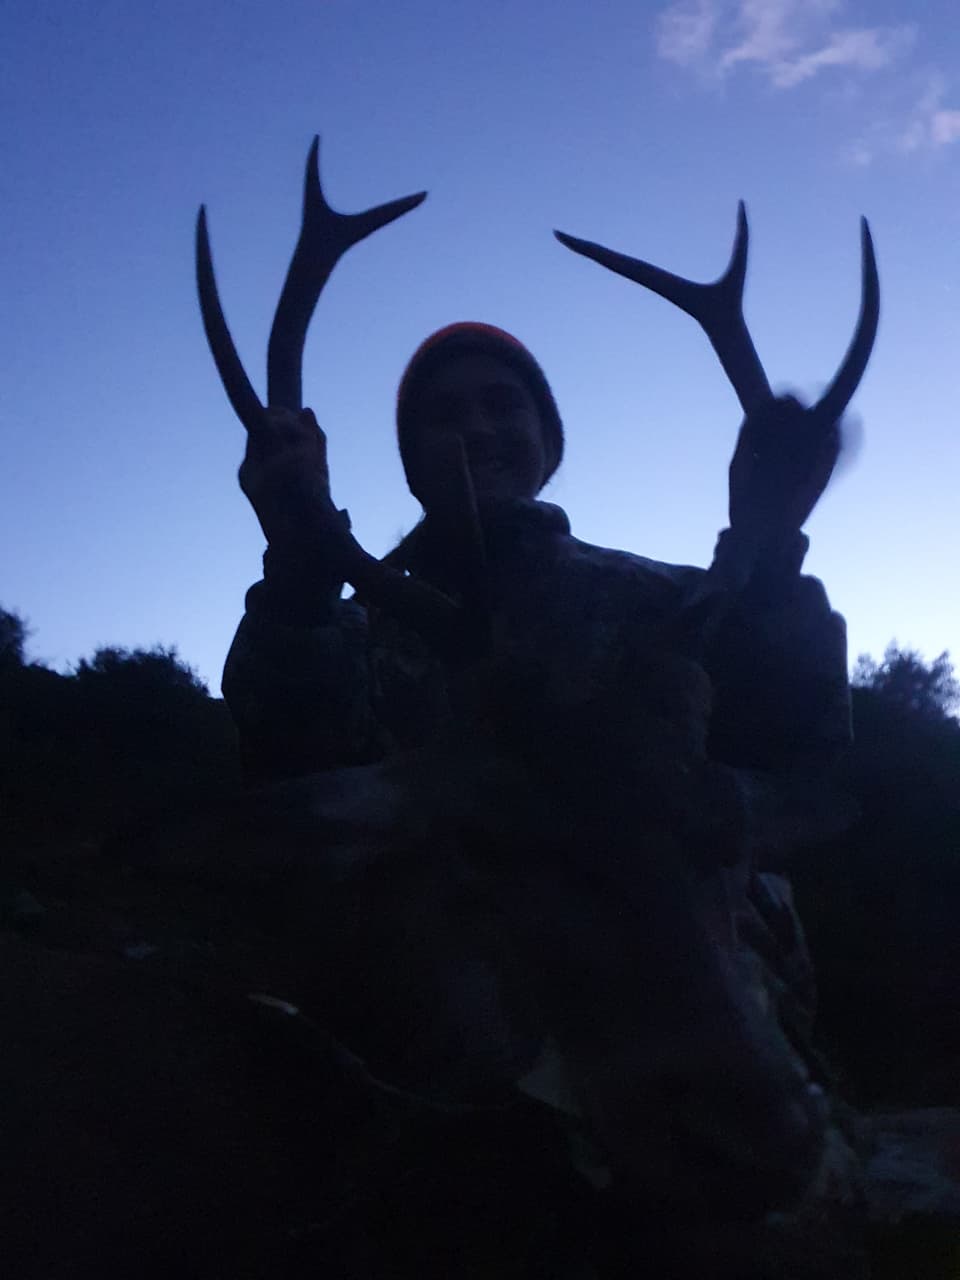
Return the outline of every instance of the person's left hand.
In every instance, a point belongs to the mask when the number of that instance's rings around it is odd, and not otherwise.
[[[743,422],[729,470],[729,509],[731,530],[760,551],[776,549],[800,531],[829,482],[841,450],[842,440],[840,422],[824,423],[791,396],[773,398]]]

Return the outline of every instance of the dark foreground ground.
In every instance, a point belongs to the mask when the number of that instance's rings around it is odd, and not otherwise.
[[[371,1091],[318,1026],[283,1004],[295,991],[298,960],[283,943],[284,891],[253,880],[230,887],[180,869],[172,877],[76,849],[46,861],[41,887],[7,893],[0,932],[0,1212],[5,1274],[35,1280],[123,1276],[271,1277],[714,1276],[740,1280],[813,1280],[819,1276],[954,1280],[960,1275],[960,1110],[915,1107],[843,1113],[843,1133],[857,1154],[861,1175],[806,1211],[751,1224],[677,1223],[651,1208],[613,1205],[564,1173],[536,1103],[487,1114],[438,1115]]]

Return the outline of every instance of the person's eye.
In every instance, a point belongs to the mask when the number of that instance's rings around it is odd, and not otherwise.
[[[423,423],[430,427],[441,428],[446,426],[456,419],[459,409],[459,404],[456,398],[452,396],[443,396],[430,401],[424,406],[423,415]]]
[[[493,414],[502,415],[516,411],[522,404],[522,399],[518,391],[508,386],[497,385],[487,388],[484,395],[484,403],[487,410]]]

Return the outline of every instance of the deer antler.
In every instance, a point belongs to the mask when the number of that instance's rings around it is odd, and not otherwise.
[[[313,140],[307,159],[301,232],[277,307],[268,346],[268,405],[297,411],[302,408],[301,373],[305,336],[322,290],[338,261],[351,246],[423,203],[425,192],[395,200],[358,214],[337,214],[325,200],[318,173],[319,136]],[[205,210],[201,205],[197,223],[196,248],[197,287],[206,335],[225,389],[238,418],[249,431],[261,423],[263,408],[241,364],[221,307],[212,264]]]
[[[334,211],[326,201],[320,182],[318,161],[319,137],[315,137],[308,155],[305,178],[302,227],[276,311],[268,346],[268,401],[270,405],[299,410],[302,406],[301,377],[303,348],[307,330],[322,289],[340,258],[349,248],[420,205],[427,196],[424,192],[394,200],[361,213],[344,215]]]
[[[737,229],[731,260],[722,276],[710,285],[690,281],[642,261],[558,231],[554,233],[562,244],[619,274],[660,294],[695,318],[707,334],[747,416],[773,397],[770,386],[746,325],[743,313],[743,295],[748,249],[748,228],[743,201],[738,204]],[[861,219],[861,264],[862,286],[860,313],[854,337],[838,371],[824,395],[809,412],[820,424],[831,425],[840,418],[863,376],[875,339],[879,314],[879,284],[872,240],[866,219]]]
[[[272,407],[298,411],[302,408],[302,358],[306,333],[323,287],[339,260],[351,246],[423,203],[425,192],[398,199],[357,214],[339,214],[329,206],[320,183],[318,161],[319,138],[315,136],[308,155],[305,178],[302,227],[278,304],[268,345],[268,403]],[[371,556],[354,542],[346,568],[347,582],[373,603],[417,628],[444,651],[459,646],[472,617],[442,593],[403,574]],[[196,274],[201,311],[207,339],[228,398],[242,424],[251,432],[264,429],[264,409],[243,367],[224,317],[216,284],[207,229],[205,208],[201,205],[196,228]]]

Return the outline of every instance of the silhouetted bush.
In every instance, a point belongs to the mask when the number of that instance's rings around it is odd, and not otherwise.
[[[807,850],[792,869],[799,903],[816,962],[821,995],[821,1031],[853,1094],[871,1102],[960,1102],[960,930],[956,921],[960,898],[960,724],[948,715],[956,699],[956,682],[946,654],[926,665],[917,655],[889,647],[882,664],[859,662],[853,696],[855,742],[843,769],[843,781],[860,805],[861,817],[852,830],[833,842]]]
[[[0,669],[22,666],[25,660],[25,643],[29,632],[26,622],[16,613],[0,607]]]
[[[887,703],[912,715],[934,721],[949,718],[960,704],[960,684],[955,677],[948,652],[944,651],[929,664],[925,663],[920,654],[912,650],[902,650],[893,641],[886,649],[883,659],[879,664],[868,655],[859,655],[852,677],[852,686],[870,690]]]
[[[77,841],[99,845],[117,831],[158,821],[216,799],[237,784],[238,771],[235,735],[225,705],[210,698],[205,685],[172,648],[126,649],[105,646],[79,662],[72,675],[60,675],[38,665],[11,664],[0,673],[0,831],[9,852]]]

